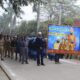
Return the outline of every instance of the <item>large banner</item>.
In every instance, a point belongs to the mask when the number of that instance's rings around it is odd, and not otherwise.
[[[61,26],[49,25],[48,28],[48,53],[52,53],[65,54],[67,53],[72,54],[80,54],[80,28],[76,27],[65,26]]]

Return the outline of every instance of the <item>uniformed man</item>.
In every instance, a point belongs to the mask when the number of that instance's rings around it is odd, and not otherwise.
[[[4,38],[2,34],[0,34],[0,48],[1,60],[4,60]]]
[[[22,37],[21,42],[21,46],[20,44],[21,50],[20,48],[21,52],[20,50],[21,54],[21,63],[24,64],[24,61],[27,65],[28,63],[28,59],[27,61],[28,57],[28,45],[26,41],[25,37]]]
[[[42,33],[40,32],[38,32],[35,42],[35,45],[37,53],[37,66],[43,65],[44,67],[43,56],[42,50],[43,48],[43,42]]]
[[[14,54],[16,50],[15,47],[16,49],[16,38],[14,37],[12,37],[11,42],[11,60],[12,58],[13,60]]]

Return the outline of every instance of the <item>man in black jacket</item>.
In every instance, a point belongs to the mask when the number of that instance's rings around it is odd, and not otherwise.
[[[43,42],[42,33],[40,32],[38,32],[35,42],[35,45],[37,53],[37,66],[40,66],[40,64],[44,66],[43,57],[42,48],[43,50]]]

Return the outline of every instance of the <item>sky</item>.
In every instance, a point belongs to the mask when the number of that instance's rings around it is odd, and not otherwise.
[[[35,20],[36,19],[36,15],[37,15],[34,11],[33,13],[32,6],[33,5],[28,5],[30,6],[25,7],[27,6],[23,7],[22,8],[23,12],[24,10],[24,14],[20,16],[24,19],[22,20],[27,20],[27,21],[31,20]]]
[[[27,5],[29,6],[25,6],[21,8],[24,13],[22,16],[21,14],[22,20],[30,21],[31,20],[35,20],[36,19],[36,15],[37,15],[34,11],[33,13],[32,6],[33,5]],[[4,12],[4,11],[0,6],[0,14],[1,16]]]
[[[23,10],[25,14],[23,15],[22,16],[23,20],[34,20],[36,17],[36,13],[33,13],[32,9],[32,5],[30,5],[26,7],[23,7],[22,11]],[[80,0],[78,0],[77,5],[80,5]]]
[[[36,16],[37,14],[33,12],[32,7],[32,5],[29,5],[26,7],[27,6],[23,7],[22,6],[22,10],[24,11],[24,14],[22,16],[21,14],[22,20],[30,21],[31,20],[35,20],[36,18]],[[4,11],[1,7],[0,10],[0,15],[2,15]],[[80,5],[80,0],[78,0],[77,5]]]
[[[77,5],[80,5],[80,0],[78,0]]]
[[[24,7],[21,9],[23,10],[25,14],[23,15],[22,16],[23,20],[27,20],[27,21],[31,20],[35,20],[36,19],[36,15],[38,15],[32,11],[32,5],[28,5],[30,6]],[[80,0],[78,0],[77,5],[80,5]]]

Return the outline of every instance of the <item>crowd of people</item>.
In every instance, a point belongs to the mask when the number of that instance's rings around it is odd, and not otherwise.
[[[37,36],[35,38],[31,38],[31,39],[26,36],[22,36],[18,35],[19,36],[14,36],[4,35],[0,34],[0,52],[1,56],[0,54],[1,57],[0,57],[2,61],[4,61],[6,57],[17,60],[20,60],[18,61],[22,63],[22,64],[26,63],[27,65],[29,63],[28,59],[33,59],[37,61],[37,66],[43,65],[44,66],[45,65],[44,62],[43,58],[47,56],[46,50],[47,48],[47,43],[46,39],[42,37],[42,33],[40,32],[38,32]],[[55,55],[54,59],[55,63],[61,63],[59,61],[60,55],[59,54],[55,54]],[[31,55],[33,54],[37,55],[35,56]],[[48,57],[51,59],[49,56]]]
[[[45,40],[42,36],[42,33],[40,32],[38,32],[37,36],[35,38],[34,44],[32,44],[32,40],[34,39],[30,39],[26,36],[20,36],[22,35],[14,36],[4,35],[0,34],[0,48],[1,60],[4,61],[6,57],[17,60],[20,60],[18,61],[22,63],[22,64],[26,63],[26,64],[30,63],[28,61],[29,58],[33,58],[32,57],[31,53],[34,53],[35,50],[36,54],[37,66],[44,65],[43,59],[44,55],[43,56],[44,49],[46,53],[46,49],[44,48],[46,48],[46,44]]]

